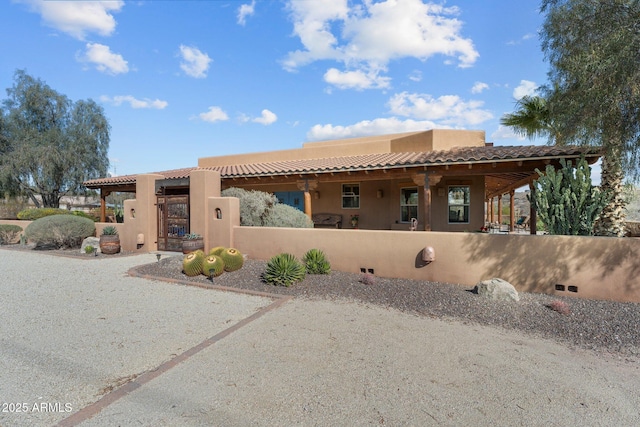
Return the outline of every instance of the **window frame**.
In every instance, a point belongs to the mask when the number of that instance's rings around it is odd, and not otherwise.
[[[471,189],[471,185],[456,184],[454,185],[449,185],[447,189],[447,214],[448,224],[452,225],[461,224],[469,224],[470,222]],[[466,202],[463,195],[462,202],[452,203],[451,198],[452,189],[462,189],[464,194],[464,189],[466,189]],[[457,208],[458,212],[461,207],[463,215],[463,217],[466,213],[466,221],[451,221],[451,217],[452,207]]]
[[[419,201],[419,194],[417,186],[409,186],[405,187],[400,187],[400,223],[410,223],[412,217],[418,219]],[[415,190],[416,198],[416,204],[411,204],[405,203],[405,199],[403,191],[408,189]],[[408,215],[410,216],[407,220],[403,220],[403,207],[415,207],[415,216]]]
[[[360,209],[361,205],[360,200],[360,183],[342,183],[341,186],[341,205],[342,209]],[[352,204],[356,205],[356,201],[358,206],[345,206],[345,200],[349,200],[347,199],[351,199],[355,202]],[[348,187],[351,191],[353,188],[357,188],[357,195],[352,191],[348,192],[352,194],[348,194],[344,187]]]

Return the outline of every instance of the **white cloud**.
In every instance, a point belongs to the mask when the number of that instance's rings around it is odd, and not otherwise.
[[[443,125],[463,127],[471,125],[473,126],[478,125],[494,117],[489,111],[481,108],[484,104],[482,101],[465,101],[455,95],[446,95],[435,98],[427,94],[419,94],[403,92],[393,96],[388,103],[392,114],[419,119],[436,121]]]
[[[97,70],[113,75],[117,74],[126,73],[129,71],[128,62],[119,54],[113,53],[108,46],[96,43],[87,43],[84,55],[78,56],[78,60],[85,62],[94,64]]]
[[[212,60],[206,53],[201,52],[198,48],[181,45],[180,50],[182,61],[179,67],[188,75],[195,78],[205,78],[209,69],[209,65]]]
[[[294,33],[300,40],[305,49],[290,52],[283,62],[284,69],[292,71],[317,60],[333,60],[343,63],[346,69],[345,73],[372,70],[385,70],[390,61],[402,58],[411,57],[424,61],[435,55],[457,58],[458,67],[468,67],[474,64],[479,55],[470,39],[461,36],[462,22],[455,18],[459,9],[431,3],[424,3],[420,0],[404,0],[366,1],[350,8],[347,0],[300,1],[288,0],[288,6],[294,26]]]
[[[318,124],[312,127],[307,134],[307,139],[311,141],[331,139],[339,139],[375,135],[397,133],[416,131],[420,131],[437,127],[435,123],[431,121],[401,120],[392,116],[391,118],[379,118],[372,120],[367,120],[346,126],[336,126],[329,124],[322,125]]]
[[[476,94],[480,93],[489,88],[489,85],[483,82],[475,82],[471,90],[471,93]]]
[[[40,14],[45,24],[46,25],[66,33],[77,39],[83,40],[87,33],[96,33],[102,36],[108,36],[112,34],[116,26],[116,22],[112,14],[121,10],[124,5],[124,1],[120,0],[114,1],[58,1],[36,0],[21,0],[21,2],[26,3],[30,6],[31,11]]]
[[[390,77],[381,77],[377,71],[373,71],[365,72],[364,70],[348,71],[342,72],[335,68],[331,68],[324,74],[324,80],[328,83],[333,85],[340,89],[356,89],[358,90],[374,88],[385,88],[389,87]]]
[[[409,76],[409,79],[415,82],[420,82],[422,79],[422,72],[419,70],[413,70]]]
[[[515,139],[519,141],[522,141],[526,138],[517,134],[511,128],[506,126],[500,125],[496,131],[491,134],[491,139],[494,140]]]
[[[513,93],[513,97],[517,100],[521,99],[524,96],[530,96],[535,94],[537,87],[536,83],[532,81],[525,80],[521,80],[519,85],[514,89]]]
[[[277,120],[277,115],[267,109],[263,109],[261,113],[261,117],[255,118],[251,121],[265,125],[269,125],[275,123]]]
[[[238,14],[237,23],[240,25],[244,26],[246,23],[246,17],[248,16],[252,16],[255,12],[255,0],[251,0],[253,1],[249,4],[245,4],[241,5],[238,9]]]
[[[124,103],[129,103],[130,107],[136,109],[163,109],[168,106],[168,102],[157,99],[153,100],[146,98],[140,100],[130,95],[124,95],[122,96],[113,96],[115,97],[101,96],[100,99],[101,101],[110,103],[116,106],[119,106]]]
[[[223,111],[220,107],[215,106],[211,106],[207,112],[201,113],[198,116],[201,120],[212,123],[219,121],[225,121],[229,119],[227,113]]]

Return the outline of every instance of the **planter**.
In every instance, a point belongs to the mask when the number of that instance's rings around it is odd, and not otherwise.
[[[101,235],[99,242],[100,249],[103,254],[114,254],[119,253],[121,249],[119,235]]]
[[[187,254],[191,252],[193,252],[197,250],[203,250],[204,252],[204,242],[202,238],[198,238],[200,239],[186,239],[182,241],[182,250],[183,254]]]

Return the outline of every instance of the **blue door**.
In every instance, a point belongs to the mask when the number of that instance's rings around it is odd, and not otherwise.
[[[301,211],[304,211],[304,193],[301,191],[291,191],[287,192],[274,192],[274,194],[277,198],[279,202],[293,207]]]

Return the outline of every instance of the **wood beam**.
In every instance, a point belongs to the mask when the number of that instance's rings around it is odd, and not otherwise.
[[[510,197],[510,225],[509,229],[512,233],[515,229],[515,210],[514,212],[515,204],[515,190],[511,190],[509,193]]]
[[[537,215],[534,203],[532,202],[530,204],[530,217],[529,221],[530,227],[530,234],[535,235],[537,234]],[[534,197],[535,197],[535,193],[536,189],[532,181],[530,184],[530,196],[532,201]]]

